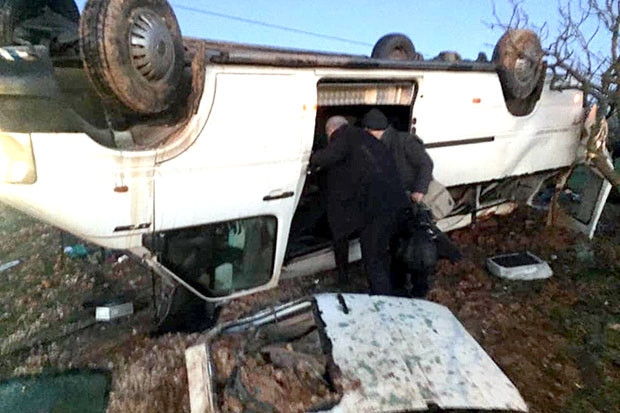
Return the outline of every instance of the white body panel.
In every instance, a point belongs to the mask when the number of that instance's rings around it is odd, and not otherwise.
[[[317,121],[317,89],[322,81],[352,82],[397,81],[409,83],[418,89],[411,113],[417,132],[427,144],[441,146],[429,148],[436,179],[448,186],[481,182],[568,166],[575,160],[583,109],[572,91],[552,92],[546,87],[533,113],[523,117],[511,116],[506,107],[497,75],[493,72],[421,70],[415,69],[290,68],[259,65],[208,65],[206,69],[204,90],[197,112],[165,142],[155,149],[127,151],[114,150],[95,143],[85,134],[31,133],[38,180],[32,185],[0,184],[0,199],[25,212],[104,247],[137,251],[146,259],[155,259],[154,255],[144,257],[142,235],[150,233],[265,215],[278,218],[273,276],[267,284],[242,292],[234,292],[236,296],[277,285],[284,258],[291,222],[303,188]],[[302,256],[289,270],[290,274],[309,272]],[[466,141],[491,137],[486,142],[472,143]],[[333,268],[326,260],[321,265]]]
[[[433,403],[443,409],[471,409],[528,411],[527,406],[516,388],[446,307],[422,300],[351,294],[342,294],[342,301],[346,302],[349,311],[344,311],[337,296],[333,294],[324,294],[316,296],[321,319],[325,322],[326,333],[332,344],[334,361],[342,371],[346,389],[354,389],[344,394],[339,404],[331,411],[338,412],[393,412],[415,410],[426,410]]]
[[[153,209],[153,177],[155,158],[155,151],[133,152],[114,151],[92,141],[88,136],[80,134],[52,134],[32,133],[31,137],[37,173],[37,182],[31,185],[0,184],[0,199],[12,206],[37,218],[105,247],[119,249],[127,249],[141,245],[141,234],[152,231]],[[144,229],[129,229],[140,227]]]
[[[487,73],[449,73],[435,72],[424,76],[420,84],[418,98],[414,106],[413,117],[417,119],[417,132],[426,144],[493,137],[493,141],[442,147],[429,148],[429,153],[435,164],[434,177],[447,186],[481,182],[557,168],[570,165],[574,159],[581,131],[583,112],[580,104],[570,104],[575,92],[553,92],[546,87],[532,114],[522,117],[512,116],[507,110],[497,76]],[[481,103],[472,103],[473,98],[479,98]]]
[[[302,74],[286,71],[272,74],[258,73],[254,71],[217,74],[214,95],[208,121],[200,133],[200,137],[186,150],[174,158],[158,164],[156,170],[156,227],[158,231],[257,216],[269,215],[277,218],[277,235],[274,273],[270,282],[254,291],[273,287],[277,285],[287,243],[291,221],[302,189],[311,148],[315,118],[316,89],[314,83]],[[264,201],[265,197],[286,194],[292,194],[286,198]]]
[[[260,215],[279,215],[282,210],[291,215],[296,200],[299,196],[298,186],[304,174],[312,142],[312,132],[314,128],[316,91],[313,83],[302,80],[295,73],[272,74],[250,73],[218,74],[215,84],[214,100],[208,120],[200,132],[200,136],[190,147],[173,159],[158,163],[156,170],[156,229],[163,230]],[[264,202],[262,198],[270,194],[293,191],[296,196],[280,201]],[[290,204],[282,209],[281,202]]]

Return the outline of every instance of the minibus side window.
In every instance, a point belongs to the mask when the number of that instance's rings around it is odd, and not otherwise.
[[[163,264],[193,286],[206,295],[214,297],[228,295],[236,291],[254,288],[269,282],[273,273],[274,257],[277,235],[277,219],[272,216],[263,216],[216,223],[166,232],[158,235],[164,239],[160,253]]]

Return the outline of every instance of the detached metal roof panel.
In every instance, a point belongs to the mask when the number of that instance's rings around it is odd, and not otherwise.
[[[332,411],[337,412],[384,412],[410,410],[425,410],[433,404],[445,409],[507,409],[517,411],[528,411],[527,406],[516,388],[500,369],[446,307],[426,301],[401,298],[348,294],[322,294],[316,296],[320,316],[326,325],[325,330],[333,346],[333,357],[348,382],[343,399]]]

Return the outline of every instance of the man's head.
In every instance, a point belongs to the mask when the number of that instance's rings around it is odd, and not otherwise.
[[[348,122],[346,118],[342,116],[331,116],[327,121],[325,127],[325,131],[328,138],[329,139],[331,139],[332,134],[341,127],[348,124]]]
[[[382,137],[383,133],[389,125],[387,117],[379,110],[375,108],[373,108],[364,115],[361,122],[362,127],[366,129],[372,135],[379,139]]]

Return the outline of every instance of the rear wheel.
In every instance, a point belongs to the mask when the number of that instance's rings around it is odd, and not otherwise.
[[[154,114],[163,112],[175,102],[184,67],[184,51],[181,34],[176,17],[166,0],[90,0],[86,5],[80,24],[80,45],[84,66],[91,80],[102,97],[108,102],[138,114]]]
[[[510,113],[516,116],[524,116],[530,114],[534,109],[541,95],[544,84],[544,75],[541,75],[535,88],[530,95],[523,99],[514,98],[510,97],[506,98],[506,105]],[[546,68],[545,64],[542,68]],[[546,69],[543,69],[543,74]]]
[[[499,65],[499,75],[506,98],[520,99],[526,99],[533,93],[539,82],[540,78],[544,76],[544,67],[542,59],[544,54],[538,37],[532,30],[518,29],[513,30],[508,30],[499,40],[495,47],[493,54],[492,61]]]
[[[371,56],[372,58],[396,60],[416,60],[418,56],[415,51],[412,41],[406,36],[402,34],[394,33],[383,36],[374,46]]]

